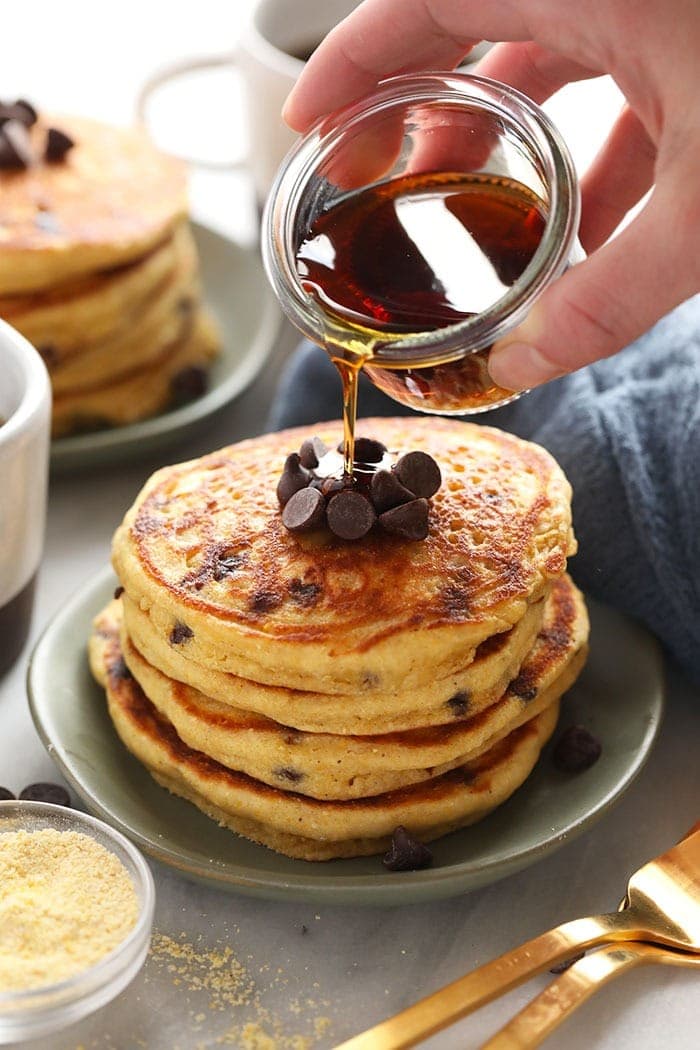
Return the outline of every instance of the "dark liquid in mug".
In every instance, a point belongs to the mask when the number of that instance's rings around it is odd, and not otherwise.
[[[544,203],[523,184],[508,178],[482,174],[423,173],[406,175],[359,191],[317,216],[296,255],[297,269],[305,289],[318,301],[333,328],[325,348],[339,368],[343,380],[346,453],[346,469],[350,469],[357,371],[363,367],[374,384],[398,401],[422,411],[459,414],[483,410],[508,399],[512,393],[494,385],[487,370],[490,347],[456,361],[436,365],[417,359],[411,368],[392,368],[379,361],[382,343],[388,345],[405,335],[425,332],[456,324],[486,310],[502,297],[527,268],[541,241],[546,221]]]
[[[29,582],[18,594],[0,609],[0,677],[10,668],[15,661],[23,647],[28,635],[30,626],[36,579],[36,575]]]

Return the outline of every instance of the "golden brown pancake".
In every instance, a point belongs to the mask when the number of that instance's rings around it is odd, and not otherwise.
[[[474,659],[461,671],[409,690],[362,690],[353,695],[312,692],[267,685],[224,672],[209,669],[185,657],[178,646],[160,636],[145,613],[124,593],[121,599],[124,628],[130,642],[147,662],[170,678],[185,683],[220,703],[263,715],[301,730],[347,735],[368,735],[443,725],[478,713],[501,697],[534,643],[543,619],[545,598],[531,604],[522,618],[511,630],[493,636],[478,646]]]
[[[58,369],[82,359],[84,355],[129,337],[133,327],[162,306],[163,299],[178,280],[190,281],[197,268],[196,250],[189,224],[182,221],[173,233],[144,256],[125,265],[77,278],[56,288],[20,296],[0,297],[0,315],[22,333],[42,354],[55,384]]]
[[[350,799],[377,794],[429,779],[478,756],[504,736],[545,709],[570,687],[585,662],[588,622],[583,598],[569,579],[556,583],[541,631],[518,676],[499,701],[473,717],[442,726],[397,733],[340,737],[329,732],[303,733],[270,719],[222,704],[156,670],[135,650],[121,624],[121,603],[115,600],[97,617],[91,644],[91,661],[97,675],[103,662],[101,646],[119,635],[122,658],[148,698],[186,744],[227,766],[268,783],[318,798]]]
[[[376,796],[345,801],[322,801],[270,786],[246,774],[233,771],[186,745],[147,698],[133,676],[126,676],[117,637],[103,639],[101,676],[106,684],[109,713],[123,742],[163,786],[192,802],[213,819],[250,839],[293,857],[316,860],[371,854],[387,849],[392,831],[399,823],[426,842],[483,818],[512,794],[530,772],[556,724],[559,705],[557,701],[500,741],[478,758],[429,781]]]
[[[337,539],[325,530],[302,535],[289,533],[283,526],[274,490],[287,454],[298,448],[310,432],[300,429],[248,440],[197,460],[157,472],[143,489],[114,538],[113,564],[129,598],[142,609],[162,638],[179,637],[183,656],[202,666],[271,685],[350,696],[373,690],[409,690],[465,668],[484,639],[511,628],[565,570],[567,556],[575,551],[570,514],[570,488],[560,468],[544,449],[494,429],[452,420],[407,418],[365,420],[363,431],[382,441],[395,455],[416,448],[432,453],[442,469],[443,485],[432,501],[428,539],[413,543],[376,530],[354,545]],[[316,431],[332,447],[342,435],[338,424],[323,424]]]
[[[0,171],[0,296],[31,292],[73,281],[77,277],[118,266],[139,258],[162,241],[187,213],[185,168],[181,162],[158,151],[143,130],[112,127],[82,118],[59,116],[49,122],[72,136],[76,144],[59,164],[40,160],[26,171]],[[30,131],[40,158],[47,124],[41,121]]]
[[[88,388],[55,396],[53,401],[52,436],[57,437],[80,430],[95,430],[103,427],[122,425],[154,415],[171,404],[173,396],[172,386],[175,375],[190,366],[206,366],[218,352],[219,345],[217,332],[212,322],[202,310],[195,315],[193,324],[185,323],[183,335],[174,342],[165,347],[155,360],[134,368],[129,372],[113,381],[96,384]]]

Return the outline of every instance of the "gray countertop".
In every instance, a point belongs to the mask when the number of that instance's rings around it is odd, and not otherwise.
[[[666,719],[648,765],[620,803],[580,838],[521,873],[463,897],[438,903],[369,910],[253,900],[196,884],[155,863],[157,951],[129,989],[97,1014],[51,1039],[25,1044],[32,1050],[94,1048],[186,1050],[225,1045],[296,1050],[309,1045],[329,1047],[546,928],[570,918],[615,907],[631,871],[678,839],[698,819],[700,702],[697,692],[670,670]],[[111,534],[140,485],[159,462],[144,462],[52,480],[45,555],[40,577],[33,639],[69,596],[107,562]],[[549,1042],[552,1047],[657,1050],[661,1045],[680,1050],[697,1046],[700,985],[694,972],[657,967],[630,974],[598,995]],[[32,781],[59,778],[36,736],[27,709],[24,684],[27,653],[0,684],[0,782],[16,789]],[[285,329],[275,355],[251,389],[205,430],[166,456],[173,461],[259,431],[280,366],[295,337]],[[440,1049],[475,1047],[546,982],[539,978],[427,1043]]]

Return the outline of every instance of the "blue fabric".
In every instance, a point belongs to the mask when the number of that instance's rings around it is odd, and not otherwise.
[[[571,563],[572,574],[583,589],[642,621],[662,640],[669,652],[696,681],[700,682],[700,295],[678,308],[622,353],[534,391],[508,406],[471,419],[503,428],[545,446],[565,469],[574,489],[573,512],[580,551]],[[337,373],[323,351],[304,342],[287,365],[268,421],[270,430],[339,417],[340,389]],[[360,386],[360,416],[411,414],[363,380]]]

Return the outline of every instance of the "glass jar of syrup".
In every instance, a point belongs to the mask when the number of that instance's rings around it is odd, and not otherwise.
[[[485,411],[519,396],[492,383],[487,368],[491,345],[522,321],[544,288],[582,255],[576,237],[579,215],[579,192],[573,163],[563,140],[544,112],[525,96],[504,84],[467,74],[429,73],[397,76],[381,82],[375,93],[326,117],[299,141],[284,161],[270,195],[263,220],[263,255],[267,271],[287,316],[308,337],[326,349],[343,375],[347,439],[348,414],[354,419],[357,371],[363,367],[370,380],[395,400],[425,412],[456,415]]]

